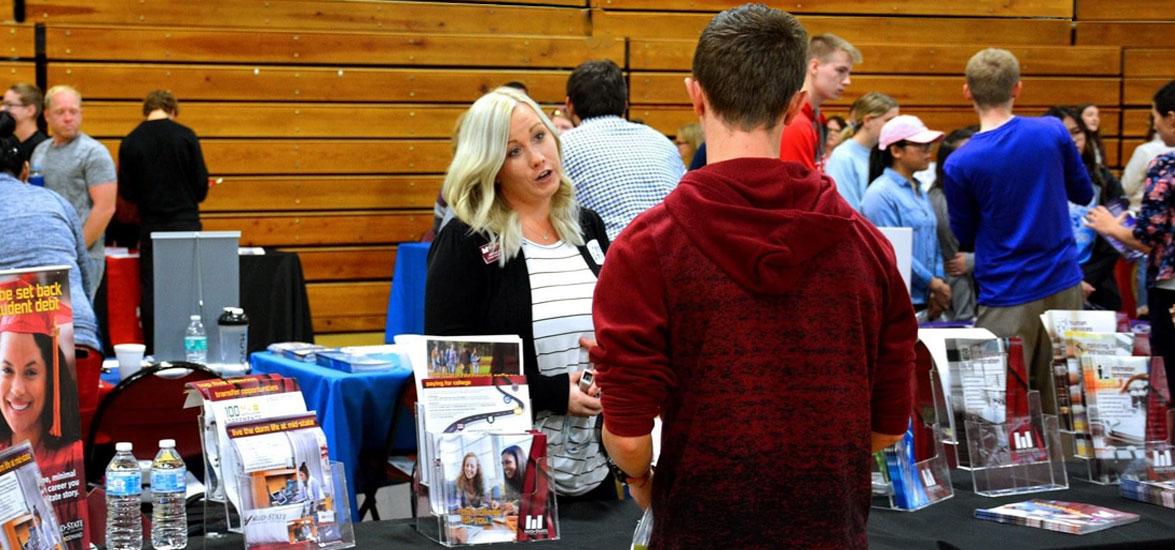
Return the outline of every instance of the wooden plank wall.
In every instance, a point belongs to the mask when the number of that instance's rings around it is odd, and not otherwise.
[[[245,245],[271,246],[299,253],[304,264],[316,332],[381,331],[397,242],[417,240],[431,225],[431,206],[450,156],[448,139],[457,115],[477,96],[508,80],[526,81],[534,98],[548,105],[561,102],[569,69],[588,59],[611,58],[626,69],[631,86],[631,115],[670,135],[691,119],[682,85],[697,34],[715,12],[740,2],[713,0],[498,0],[454,2],[346,0],[204,0],[200,2],[121,0],[27,0],[24,20],[16,22],[13,0],[0,0],[0,74],[12,81],[34,81],[36,73],[35,25],[43,25],[46,84],[74,84],[85,96],[85,130],[116,152],[119,139],[139,122],[141,97],[154,88],[169,88],[181,99],[181,120],[201,135],[210,170],[223,180],[201,208],[206,228],[242,230]],[[1053,104],[1091,101],[1101,105],[1109,162],[1116,165],[1141,141],[1149,97],[1157,85],[1175,75],[1175,13],[1150,0],[1063,0],[942,2],[938,0],[768,1],[799,16],[811,33],[835,32],[856,43],[865,55],[844,98],[828,109],[842,115],[853,98],[872,89],[887,92],[934,127],[948,129],[972,123],[975,117],[960,92],[964,61],[982,46],[997,45],[1013,50],[1023,63],[1025,87],[1020,112],[1036,113]]]

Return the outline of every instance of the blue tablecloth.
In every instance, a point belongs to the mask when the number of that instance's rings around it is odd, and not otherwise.
[[[382,451],[386,446],[397,397],[403,384],[412,382],[411,369],[399,366],[389,370],[372,373],[346,373],[307,363],[290,360],[268,352],[257,352],[249,356],[254,373],[275,373],[297,379],[309,409],[317,411],[318,420],[326,435],[331,459],[345,464],[351,511],[354,520],[358,521],[355,478],[360,452],[364,450]],[[412,415],[401,414],[396,444],[398,448],[415,448],[415,430]]]
[[[385,342],[392,343],[395,336],[399,334],[424,334],[424,302],[427,273],[427,259],[430,243],[399,243],[395,266],[389,297],[385,333]]]

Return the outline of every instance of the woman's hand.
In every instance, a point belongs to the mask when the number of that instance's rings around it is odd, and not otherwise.
[[[602,407],[599,398],[586,394],[579,389],[579,381],[584,371],[577,371],[569,374],[569,387],[568,406],[567,415],[586,417],[598,415],[602,411]],[[589,391],[598,394],[598,388],[593,384]]]
[[[639,479],[633,478],[629,478],[627,482],[629,493],[642,509],[648,509],[651,503],[651,495],[653,475],[653,471],[650,469],[646,476]]]
[[[1105,206],[1098,206],[1088,212],[1085,219],[1086,225],[1092,228],[1098,233],[1102,235],[1110,235],[1118,226],[1119,228],[1127,215],[1126,211],[1115,217]]]
[[[967,273],[967,259],[965,253],[960,252],[946,262],[945,266],[947,274],[956,277],[964,275]]]

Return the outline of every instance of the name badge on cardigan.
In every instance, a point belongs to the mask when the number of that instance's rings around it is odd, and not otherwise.
[[[501,251],[500,246],[497,241],[493,241],[479,247],[485,264],[491,264],[497,262],[501,256]]]
[[[586,244],[586,247],[590,255],[597,265],[603,265],[605,258],[605,256],[601,246],[597,240],[593,239]]]

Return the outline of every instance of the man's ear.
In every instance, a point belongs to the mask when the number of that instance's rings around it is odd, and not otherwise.
[[[1013,87],[1011,91],[1011,97],[1014,99],[1018,99],[1023,89],[1023,85],[1022,81],[1017,81]]]
[[[691,77],[684,77],[684,84],[694,112],[699,118],[703,116],[708,109],[708,99],[698,82]]]
[[[801,89],[794,94],[788,106],[783,122],[784,125],[789,124],[792,120],[801,110],[803,106],[807,101],[807,91]]]
[[[974,99],[968,84],[964,83],[963,86],[963,94],[965,98],[969,101],[973,101]]]
[[[576,114],[572,103],[569,97],[565,97],[564,107],[564,111],[569,119],[577,126],[582,122]]]

